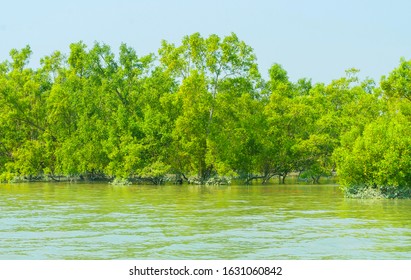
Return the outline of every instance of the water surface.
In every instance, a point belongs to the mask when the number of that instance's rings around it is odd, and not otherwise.
[[[0,185],[0,259],[411,259],[411,200],[360,200],[344,198],[337,186],[278,185],[264,186],[258,185],[248,186],[112,186],[105,184],[68,184],[32,183],[28,184]]]

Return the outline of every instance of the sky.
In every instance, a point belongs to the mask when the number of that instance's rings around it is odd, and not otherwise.
[[[109,44],[116,54],[121,43],[125,43],[136,50],[139,56],[157,52],[163,39],[178,44],[184,36],[199,31],[204,38],[213,33],[223,37],[233,32],[254,49],[260,70],[265,78],[268,70],[273,63],[281,64],[293,82],[303,77],[310,78],[315,82],[328,83],[345,75],[345,70],[352,68],[360,69],[360,78],[370,77],[378,82],[382,75],[386,75],[399,65],[400,58],[411,59],[411,1],[405,0],[343,0],[339,1],[325,0],[209,0],[205,1],[173,0],[67,0],[63,1],[53,0],[24,1],[20,0],[0,0],[0,62],[9,59],[9,51],[13,48],[20,49],[29,44],[33,52],[29,66],[38,67],[40,58],[57,50],[68,54],[70,44],[81,40],[91,47],[95,41]]]

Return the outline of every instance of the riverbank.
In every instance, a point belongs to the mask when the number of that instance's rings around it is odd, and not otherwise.
[[[163,185],[167,184],[172,185],[180,185],[184,184],[193,185],[251,185],[256,184],[271,185],[304,184],[302,185],[312,184],[316,185],[325,184],[337,184],[338,180],[338,175],[320,177],[315,180],[311,178],[307,178],[300,176],[297,172],[293,172],[284,178],[283,176],[274,176],[267,180],[261,176],[254,176],[252,180],[247,177],[237,176],[239,177],[225,176],[213,176],[204,181],[195,176],[185,176],[173,174],[169,174],[159,177],[141,177],[117,178],[113,176],[109,176],[104,174],[93,174],[95,173],[76,175],[58,175],[20,176],[16,176],[11,179],[5,180],[0,180],[0,183],[11,183],[52,182],[85,183],[107,183],[113,185]]]
[[[319,186],[331,184],[340,188],[345,197],[356,199],[411,199],[411,189],[398,187],[382,187],[376,188],[364,186],[348,186],[338,185],[338,176],[325,177],[321,178],[320,183],[314,184],[309,180],[304,179],[295,174],[287,177],[284,182],[275,178],[263,183],[259,179],[247,184],[240,178],[214,177],[203,183],[192,176],[185,180],[177,180],[175,176],[166,176],[160,180],[154,181],[149,178],[143,178],[137,177],[125,179],[121,179],[105,176],[56,176],[52,177],[48,176],[30,177],[17,177],[7,183],[13,184],[26,183],[89,183],[105,184],[117,186],[150,185],[196,185],[213,186],[232,185],[236,186],[241,185],[264,185],[268,186],[307,185],[317,185]]]

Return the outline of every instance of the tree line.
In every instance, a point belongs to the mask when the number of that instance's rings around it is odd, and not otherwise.
[[[177,183],[222,183],[231,178],[237,178],[248,184],[257,178],[264,183],[277,176],[282,182],[292,171],[317,183],[321,177],[337,173],[343,185],[351,187],[365,186],[378,189],[386,187],[411,188],[411,61],[401,60],[399,67],[395,69],[377,85],[372,79],[359,80],[357,69],[347,70],[345,76],[328,84],[314,83],[306,77],[292,83],[282,65],[272,64],[268,79],[262,79],[253,49],[233,33],[223,38],[214,35],[204,38],[198,32],[183,38],[180,44],[162,42],[157,54],[139,56],[133,48],[122,43],[116,55],[107,44],[95,43],[91,48],[80,42],[71,44],[68,56],[57,51],[41,59],[40,66],[35,69],[28,67],[31,51],[30,47],[10,50],[10,59],[0,64],[0,181],[73,178],[117,180],[117,182],[139,180],[160,184],[170,179]]]

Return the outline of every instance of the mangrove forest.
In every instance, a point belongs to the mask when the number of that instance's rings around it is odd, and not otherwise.
[[[361,196],[368,193],[392,197],[410,196],[411,190],[411,62],[401,58],[398,67],[376,82],[371,79],[359,79],[358,69],[348,69],[345,76],[327,83],[313,83],[308,77],[292,82],[281,65],[274,63],[265,79],[259,71],[256,56],[252,48],[233,33],[223,38],[216,35],[202,37],[198,32],[183,38],[179,45],[163,41],[157,52],[141,56],[132,48],[123,43],[115,53],[108,45],[96,42],[93,46],[87,46],[82,42],[72,43],[68,55],[58,51],[42,58],[38,67],[29,67],[30,47],[10,50],[10,59],[0,63],[0,182],[9,182],[45,180],[105,180],[116,183],[148,182],[154,184],[172,183],[224,184],[233,179],[249,184],[256,180],[265,183],[275,179],[282,182],[291,174],[298,174],[299,178],[316,183],[323,177],[336,176],[348,196]]]

